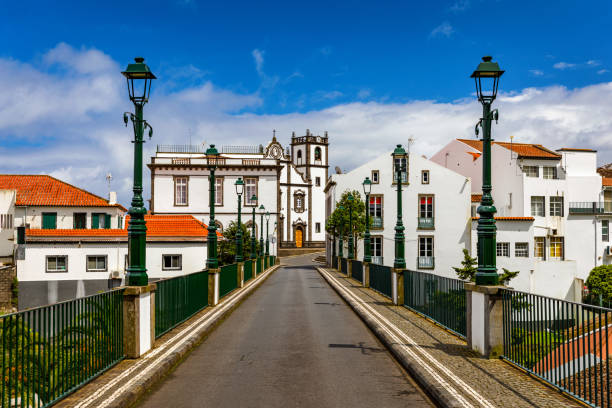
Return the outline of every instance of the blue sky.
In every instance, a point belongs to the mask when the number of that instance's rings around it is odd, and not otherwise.
[[[196,0],[133,2],[0,2],[0,155],[29,158],[0,163],[0,172],[49,172],[102,194],[105,190],[104,174],[112,170],[116,175],[115,186],[124,202],[128,199],[130,167],[126,165],[129,134],[117,120],[129,106],[119,72],[135,55],[143,55],[158,77],[146,114],[156,129],[153,143],[184,143],[190,138],[202,142],[264,144],[275,127],[286,144],[292,130],[302,133],[307,127],[319,133],[329,129],[332,142],[332,165],[350,168],[411,136],[418,140],[413,148],[429,156],[453,137],[467,137],[479,113],[469,76],[482,55],[491,54],[507,72],[500,84],[506,98],[497,100],[502,120],[496,129],[498,140],[514,135],[521,141],[534,141],[557,148],[566,143],[600,149],[600,162],[612,161],[610,112],[612,71],[610,27],[611,2],[541,2],[459,0],[424,2],[304,2],[298,5],[287,2],[208,2]],[[362,158],[349,153],[354,144],[373,139],[387,141],[363,152]]]

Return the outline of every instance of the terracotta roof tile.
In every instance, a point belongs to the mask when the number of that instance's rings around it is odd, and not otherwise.
[[[590,152],[594,153],[598,151],[592,149],[574,148],[559,148],[561,149],[557,149],[557,151],[566,151],[585,152]]]
[[[612,178],[608,177],[602,177],[602,186],[612,186]]]
[[[494,217],[496,221],[534,221],[534,218],[532,217]],[[478,217],[472,217],[472,220],[477,220],[480,218]]]
[[[207,225],[190,215],[150,215],[145,215],[148,237],[207,237],[208,233]],[[125,227],[122,229],[29,229],[25,232],[28,236],[45,237],[127,237],[128,216],[125,221]],[[218,237],[222,237],[221,233],[217,232]]]
[[[471,197],[471,202],[480,202],[482,198],[482,194],[472,194]]]
[[[560,155],[548,149],[541,145],[537,144],[510,143],[504,142],[491,142],[494,144],[501,146],[518,154],[518,158],[532,158],[555,159],[561,159]],[[482,152],[482,142],[478,140],[462,139],[456,139],[459,141],[481,152]]]
[[[127,209],[118,204],[109,204],[108,200],[76,187],[48,175],[9,175],[5,174],[0,176],[0,189],[12,189],[17,190],[16,205],[21,206],[59,206],[82,207],[117,207],[127,212]]]

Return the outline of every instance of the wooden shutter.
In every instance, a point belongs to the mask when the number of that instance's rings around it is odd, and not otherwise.
[[[91,229],[98,229],[99,227],[99,214],[95,213],[92,213],[92,218]]]
[[[104,227],[106,229],[110,229],[111,227],[110,222],[111,224],[111,215],[109,214],[104,214],[105,218],[105,222]]]
[[[57,225],[56,220],[57,222],[57,214],[55,213],[43,213],[42,228],[45,229],[56,229]]]

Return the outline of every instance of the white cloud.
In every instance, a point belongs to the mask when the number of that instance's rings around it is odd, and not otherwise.
[[[433,38],[440,37],[444,37],[448,38],[452,35],[454,31],[453,27],[446,21],[434,28],[430,34],[430,37]]]
[[[563,70],[572,68],[576,67],[576,64],[572,63],[560,62],[553,64],[553,68]]]
[[[604,74],[610,71],[607,69],[601,69],[597,71],[597,74],[602,75],[600,74]]]
[[[464,11],[470,7],[471,5],[471,1],[469,0],[457,0],[449,7],[449,11],[455,12],[459,12]]]
[[[264,74],[263,72],[264,56],[264,52],[258,49],[254,49],[252,52],[252,55],[254,59],[257,73],[261,76],[265,75]]]
[[[588,65],[594,67],[601,65],[601,63],[599,61],[595,60],[589,60],[585,63]]]
[[[0,146],[0,173],[41,173],[52,174],[103,196],[107,194],[105,175],[110,171],[113,175],[113,189],[117,189],[121,204],[128,206],[131,197],[133,140],[132,127],[123,127],[122,112],[132,110],[119,71],[124,67],[111,60],[99,65],[107,67],[93,75],[88,74],[92,68],[70,68],[76,71],[69,75],[47,69],[49,61],[60,64],[58,54],[72,54],[77,58],[93,50],[69,49],[52,56],[45,56],[41,66],[0,58]],[[411,150],[429,157],[455,137],[472,138],[474,126],[481,113],[481,107],[472,96],[449,104],[421,99],[405,103],[365,102],[344,103],[324,109],[302,113],[272,114],[252,114],[264,101],[259,94],[240,94],[207,82],[177,91],[169,91],[154,83],[152,98],[145,108],[145,117],[155,129],[153,139],[145,144],[145,162],[154,154],[156,144],[188,144],[190,139],[192,144],[215,143],[220,146],[234,144],[256,145],[271,140],[271,130],[276,128],[279,142],[288,143],[292,130],[302,134],[307,128],[318,134],[328,129],[330,138],[330,165],[350,169],[373,157],[391,150],[396,143],[403,143],[412,134],[416,141]],[[612,81],[570,90],[564,87],[530,88],[509,94],[501,94],[493,106],[500,109],[500,122],[493,127],[494,139],[502,141],[515,134],[515,142],[538,142],[552,149],[563,147],[584,147],[598,150],[600,164],[612,160]],[[145,198],[149,197],[149,182],[145,181]],[[144,180],[150,180],[146,168]]]
[[[364,99],[368,98],[371,94],[372,93],[370,89],[365,88],[358,91],[357,98],[360,99]]]
[[[544,72],[540,70],[536,69],[531,69],[533,70],[529,70],[530,74],[534,76],[543,76],[544,74]]]

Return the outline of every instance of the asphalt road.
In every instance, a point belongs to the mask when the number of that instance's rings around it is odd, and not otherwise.
[[[310,256],[285,259],[285,264],[246,300],[152,392],[138,406],[156,408],[211,407],[427,407],[433,406],[363,323],[313,268]]]

